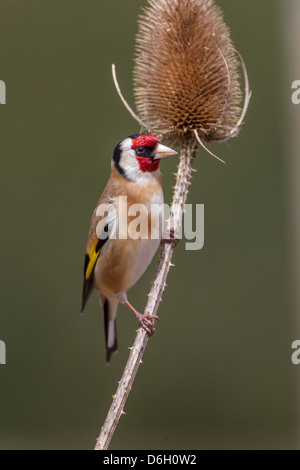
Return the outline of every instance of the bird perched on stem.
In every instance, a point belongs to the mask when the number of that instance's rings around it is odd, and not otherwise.
[[[136,134],[125,139],[115,147],[111,163],[111,175],[95,209],[91,221],[85,257],[82,312],[91,293],[95,287],[98,293],[103,310],[106,344],[106,359],[108,364],[112,353],[117,352],[116,319],[117,310],[119,302],[128,306],[135,315],[141,327],[145,329],[150,336],[153,332],[153,325],[151,320],[159,318],[154,315],[144,315],[138,312],[128,301],[126,291],[138,281],[150,263],[158,247],[162,237],[163,203],[162,175],[159,169],[159,165],[161,158],[178,153],[172,149],[161,144],[157,137],[147,134]]]

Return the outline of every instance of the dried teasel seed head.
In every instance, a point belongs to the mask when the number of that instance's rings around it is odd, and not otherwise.
[[[200,139],[206,142],[225,139],[231,135],[230,131],[235,128],[241,114],[240,104],[242,95],[239,82],[239,59],[233,47],[228,28],[224,22],[221,10],[214,4],[213,0],[150,0],[139,21],[134,76],[136,104],[140,117],[152,129],[164,138],[175,142],[195,139],[194,130],[197,130]]]

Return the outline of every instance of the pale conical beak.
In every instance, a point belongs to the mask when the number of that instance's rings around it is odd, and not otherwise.
[[[161,144],[158,144],[155,150],[155,159],[160,159],[169,156],[177,154],[178,153],[174,150],[168,147]]]

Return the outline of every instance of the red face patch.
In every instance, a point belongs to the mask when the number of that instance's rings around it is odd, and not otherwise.
[[[153,147],[158,143],[161,141],[156,137],[152,135],[148,134],[144,134],[144,135],[139,136],[133,140],[132,147],[132,149],[134,149],[139,146]]]
[[[139,147],[144,147],[153,148],[161,141],[156,137],[149,134],[145,134],[137,137],[133,140],[132,145],[133,151]],[[153,172],[157,170],[159,166],[159,160],[153,161],[151,158],[140,155],[136,155],[136,158],[139,164],[139,167],[142,172]]]
[[[140,170],[143,172],[153,172],[157,170],[159,166],[160,160],[158,160],[154,161],[146,157],[142,157],[136,156],[137,160],[139,164]]]

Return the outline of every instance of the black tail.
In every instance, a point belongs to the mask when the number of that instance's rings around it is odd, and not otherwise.
[[[116,319],[110,319],[110,318],[115,318],[115,312],[110,312],[110,305],[108,299],[105,299],[103,304],[104,322],[105,333],[106,347],[106,360],[107,364],[109,364],[111,356],[113,353],[117,352],[118,348],[117,340],[116,327]]]

